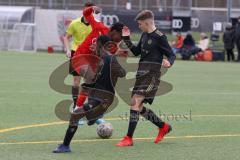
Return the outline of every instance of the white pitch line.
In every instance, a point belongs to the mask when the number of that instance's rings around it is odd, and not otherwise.
[[[4,133],[12,131],[26,129],[30,128],[43,127],[55,125],[60,125],[69,123],[66,121],[58,121],[56,122],[44,123],[40,124],[36,124],[20,126],[9,128],[4,129],[0,129],[0,133]],[[236,118],[240,117],[240,115],[192,115],[191,117],[195,118],[208,117],[227,117],[234,118],[232,117]],[[105,120],[110,121],[115,121],[122,120],[126,121],[127,120],[126,118],[116,117],[108,117],[110,118],[105,118]]]
[[[240,137],[240,133],[235,133],[237,134],[229,134],[211,135],[195,135],[177,136],[168,136],[164,138],[166,139],[189,139],[206,138],[218,138],[235,137]],[[24,141],[22,142],[0,142],[0,145],[17,145],[34,144],[53,144],[60,143],[63,141],[32,141],[26,142],[28,141]],[[74,143],[87,142],[101,142],[114,141],[118,141],[122,139],[120,138],[114,138],[112,139],[89,139],[75,140],[71,141]],[[134,138],[134,140],[139,141],[143,141],[152,140],[156,139],[153,137],[143,137],[139,138]]]

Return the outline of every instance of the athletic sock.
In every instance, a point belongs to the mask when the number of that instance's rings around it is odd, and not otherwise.
[[[66,133],[63,143],[65,146],[69,146],[74,135],[77,130],[78,126],[69,126],[66,132]]]
[[[87,97],[86,93],[82,92],[81,92],[78,97],[77,100],[76,104],[77,104],[78,107],[84,106],[83,105]]]
[[[146,119],[150,121],[155,125],[160,128],[162,128],[164,125],[164,123],[152,110],[145,107],[144,106],[141,112],[140,111],[141,116],[142,116]]]
[[[79,86],[72,86],[72,97],[74,104],[74,109],[76,105],[79,92]]]
[[[139,111],[134,110],[130,110],[130,116],[128,130],[127,136],[132,137],[133,137],[134,132],[138,122],[139,118]]]

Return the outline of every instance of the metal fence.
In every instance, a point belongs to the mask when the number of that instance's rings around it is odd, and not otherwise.
[[[118,10],[135,10],[148,9],[162,11],[167,11],[175,9],[187,9],[190,7],[194,7],[217,8],[226,8],[227,6],[227,2],[228,0],[0,0],[0,5],[17,6],[34,6],[42,8],[55,9],[81,9],[86,2],[93,2],[98,5],[104,8],[104,9],[117,11]],[[240,0],[229,0],[231,1],[232,1],[232,8],[240,8]],[[128,8],[126,7],[130,7],[130,9]]]

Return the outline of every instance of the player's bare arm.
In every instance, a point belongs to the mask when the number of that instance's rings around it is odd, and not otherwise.
[[[72,37],[73,36],[67,33],[66,34],[63,39],[64,44],[66,51],[66,56],[69,58],[71,58],[71,53],[70,44],[70,40]]]

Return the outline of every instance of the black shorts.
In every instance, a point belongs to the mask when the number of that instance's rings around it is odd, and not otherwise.
[[[71,53],[71,57],[69,63],[69,74],[71,74],[73,76],[80,76],[74,69],[72,65],[72,57],[73,57],[75,53],[76,52],[72,50]]]
[[[143,103],[147,103],[152,104],[155,96],[157,92],[160,82],[160,78],[161,72],[151,72],[143,73],[145,74],[139,73],[142,71],[138,71],[138,73],[136,77],[136,81],[132,92],[132,97],[135,94],[144,96],[146,98],[143,101]]]

